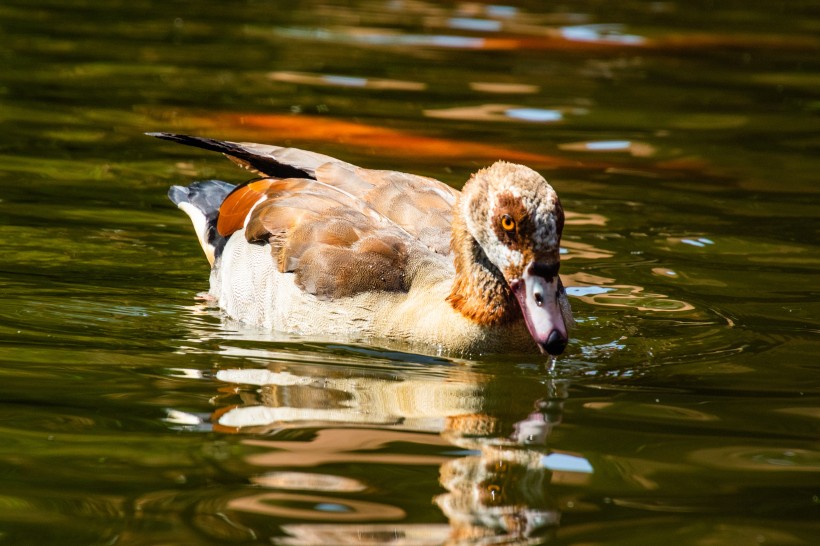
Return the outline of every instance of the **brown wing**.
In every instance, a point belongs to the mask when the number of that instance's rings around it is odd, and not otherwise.
[[[408,290],[407,263],[413,255],[424,254],[449,255],[452,211],[458,192],[435,179],[398,172],[363,169],[328,156],[297,149],[249,143],[238,143],[158,132],[157,137],[224,153],[237,164],[267,176],[237,187],[225,200],[219,210],[218,232],[226,237],[245,226],[248,242],[268,242],[281,272],[295,272],[297,284],[305,290],[321,297],[341,297],[369,290]]]
[[[408,261],[423,254],[449,254],[450,221],[457,192],[435,180],[391,171],[373,171],[338,163],[326,163],[315,170],[316,180],[284,180],[271,182],[265,193],[266,198],[254,208],[247,223],[246,234],[249,241],[267,240],[281,272],[295,272],[297,284],[305,290],[321,297],[336,298],[370,290],[402,291],[409,289]]]
[[[371,170],[335,163],[328,163],[315,170],[317,180],[342,189],[359,198],[373,210],[399,227],[432,251],[445,255],[450,254],[450,234],[453,208],[458,192],[435,179],[395,171]]]
[[[315,180],[272,180],[265,194],[265,200],[256,205],[247,221],[246,236],[250,242],[267,242],[281,272],[295,272],[297,284],[303,289],[320,297],[335,298],[370,290],[408,290],[406,273],[408,258],[411,252],[431,252],[416,242],[412,236],[368,206],[363,200]]]

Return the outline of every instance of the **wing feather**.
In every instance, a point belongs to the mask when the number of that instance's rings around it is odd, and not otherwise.
[[[449,256],[452,213],[459,192],[434,179],[395,171],[364,169],[325,155],[297,149],[250,143],[240,143],[157,132],[157,137],[223,153],[240,166],[259,173],[264,177],[239,186],[226,198],[220,208],[217,227],[220,234],[227,237],[244,227],[247,240],[252,243],[267,242],[281,272],[295,272],[297,284],[309,293],[328,298],[343,297],[370,290],[405,290],[409,288],[408,263],[414,258],[437,255]]]

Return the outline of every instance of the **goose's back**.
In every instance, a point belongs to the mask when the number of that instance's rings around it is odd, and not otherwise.
[[[252,181],[238,188],[226,198],[219,211],[218,231],[222,236],[229,237],[241,230],[249,243],[267,244],[280,273],[294,273],[296,285],[307,293],[326,299],[344,297],[367,291],[407,292],[412,281],[409,267],[433,255],[451,258],[450,243],[453,208],[458,192],[433,179],[399,172],[370,170],[331,160],[319,165],[314,161],[303,170],[314,178],[265,178]]]

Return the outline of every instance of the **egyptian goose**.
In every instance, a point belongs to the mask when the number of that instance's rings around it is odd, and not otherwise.
[[[486,353],[539,351],[553,355],[561,354],[568,341],[567,325],[573,319],[559,274],[559,245],[565,216],[556,192],[538,173],[524,166],[500,161],[475,173],[460,192],[434,179],[394,171],[368,170],[318,153],[269,145],[230,142],[168,133],[148,133],[156,137],[225,154],[230,160],[262,176],[238,186],[213,180],[171,187],[168,197],[191,218],[202,247],[211,263],[210,294],[231,318],[283,332],[361,340],[383,340],[438,354],[471,355]]]

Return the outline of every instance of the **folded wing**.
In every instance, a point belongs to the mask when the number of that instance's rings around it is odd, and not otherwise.
[[[236,163],[263,176],[237,187],[220,206],[217,230],[225,238],[244,227],[249,243],[268,243],[280,272],[295,272],[297,284],[306,291],[324,298],[343,297],[370,290],[407,291],[411,280],[409,264],[427,256],[449,257],[452,209],[459,192],[434,179],[393,171],[367,170],[324,155],[297,149],[248,143],[239,143],[155,132],[156,137],[223,153]]]

